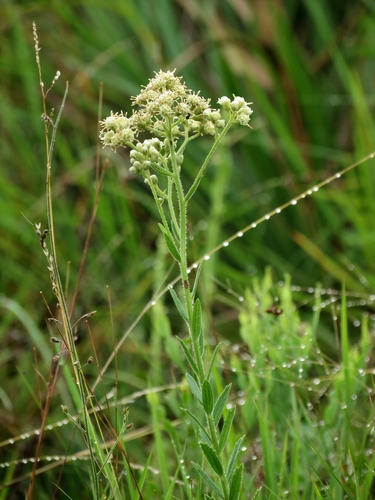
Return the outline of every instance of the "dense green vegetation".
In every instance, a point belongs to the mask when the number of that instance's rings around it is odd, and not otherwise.
[[[252,131],[234,127],[216,153],[189,209],[189,262],[193,262],[259,218],[375,150],[373,108],[375,12],[373,2],[286,2],[216,1],[128,0],[69,2],[3,2],[0,23],[3,39],[0,61],[0,100],[2,136],[0,182],[0,311],[1,382],[0,387],[0,498],[24,498],[38,445],[35,433],[46,419],[33,498],[65,498],[59,488],[72,498],[92,498],[86,447],[78,428],[61,411],[62,403],[75,415],[69,360],[53,385],[56,325],[46,319],[59,314],[39,238],[25,218],[47,227],[43,112],[31,22],[37,22],[43,78],[47,89],[58,70],[62,73],[46,99],[57,115],[68,80],[69,91],[55,142],[52,173],[55,232],[58,260],[69,308],[79,282],[72,323],[95,309],[96,315],[76,325],[77,347],[82,361],[94,356],[95,362],[82,369],[101,406],[111,405],[112,424],[124,405],[131,407],[127,420],[134,425],[122,435],[129,463],[116,451],[120,483],[124,498],[139,498],[130,474],[132,468],[145,498],[203,498],[203,487],[190,462],[201,462],[200,451],[181,406],[199,412],[183,378],[187,368],[175,336],[186,337],[186,329],[169,294],[163,294],[152,309],[141,314],[153,296],[179,274],[159,235],[157,212],[147,186],[129,172],[128,150],[112,152],[98,145],[98,116],[108,116],[111,111],[131,111],[130,100],[156,71],[176,68],[189,87],[216,102],[219,97],[237,95],[253,102]],[[206,333],[214,350],[217,340],[224,340],[212,374],[218,395],[229,382],[233,384],[229,402],[238,406],[229,443],[245,435],[240,460],[244,465],[244,489],[241,498],[278,498],[373,498],[373,414],[372,410],[374,305],[375,179],[373,160],[369,160],[234,240],[204,263],[198,291],[202,304]],[[186,150],[182,181],[190,185],[211,145],[209,139],[203,137]],[[95,216],[97,176],[108,159]],[[97,378],[120,340],[122,345],[98,384]],[[92,232],[81,278],[80,266],[91,221]],[[103,440],[112,436],[107,426]],[[102,108],[99,99],[103,82]]]

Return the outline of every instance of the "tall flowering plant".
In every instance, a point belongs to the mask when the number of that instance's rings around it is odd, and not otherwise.
[[[227,500],[236,500],[240,496],[244,464],[236,465],[243,438],[239,439],[228,456],[225,451],[236,408],[232,407],[224,414],[230,390],[230,384],[220,394],[216,394],[211,380],[212,370],[220,344],[215,350],[207,367],[204,362],[205,336],[200,300],[197,296],[199,268],[192,284],[190,283],[187,253],[187,222],[188,204],[198,187],[213,154],[223,137],[235,123],[248,127],[252,111],[245,99],[236,96],[232,99],[225,96],[217,100],[222,109],[211,108],[209,100],[190,90],[173,71],[159,71],[141,91],[139,95],[132,98],[134,109],[130,117],[122,113],[113,113],[101,122],[100,138],[104,146],[109,146],[114,149],[125,147],[130,149],[130,172],[141,175],[150,188],[160,216],[159,226],[171,255],[179,265],[183,293],[178,295],[174,289],[169,290],[179,313],[185,322],[189,333],[188,343],[178,338],[189,368],[186,378],[193,396],[202,410],[202,419],[185,408],[186,413],[199,429],[199,445],[211,469],[210,475],[197,463],[192,463],[212,493],[204,495],[206,499],[221,498]],[[185,150],[189,143],[203,135],[212,135],[213,144],[191,185],[187,189],[183,186],[181,175]],[[142,132],[146,132],[150,138],[142,140]]]

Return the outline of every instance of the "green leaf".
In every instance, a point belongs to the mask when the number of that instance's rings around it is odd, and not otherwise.
[[[210,415],[212,413],[214,402],[214,397],[212,388],[210,383],[207,379],[203,381],[202,390],[202,399],[203,407],[206,413],[206,414]]]
[[[234,405],[228,412],[228,414],[225,420],[223,427],[221,431],[219,445],[219,451],[223,450],[227,442],[230,430],[232,426],[233,419],[236,411],[236,407]]]
[[[171,220],[171,225],[172,233],[174,237],[177,242],[180,242],[180,234],[181,232],[179,227],[176,223],[174,219]]]
[[[206,440],[208,444],[211,444],[211,439],[207,432],[200,421],[198,419],[194,414],[187,409],[183,408],[180,409],[185,412],[189,417],[191,417],[200,429],[203,435],[204,435],[204,439]]]
[[[244,464],[240,464],[235,470],[233,474],[232,481],[230,487],[229,500],[239,500],[240,496],[241,489],[243,477],[243,474]]]
[[[201,405],[202,403],[202,394],[200,389],[194,378],[188,373],[186,373],[186,378],[191,391],[194,396],[198,401]]]
[[[240,449],[244,438],[244,436],[243,436],[239,438],[239,439],[235,445],[235,446],[232,453],[228,463],[227,471],[226,473],[227,479],[230,483],[234,470],[235,470],[235,466]]]
[[[177,309],[181,317],[187,322],[188,322],[188,316],[183,305],[180,300],[177,294],[174,289],[170,287],[169,290],[170,293]]]
[[[198,339],[202,329],[202,314],[200,301],[201,300],[197,299],[194,304],[193,309],[191,328],[191,330],[192,336],[194,340]]]
[[[231,384],[230,384],[225,387],[223,391],[217,400],[214,407],[213,412],[213,418],[216,426],[219,422],[221,417],[224,409],[226,405],[229,393],[231,389]]]
[[[220,348],[222,343],[220,341],[216,347],[213,353],[210,364],[209,369],[207,375],[207,379],[209,379],[211,375],[211,374],[214,364],[217,354]]]
[[[198,341],[199,352],[201,356],[202,357],[203,357],[204,351],[204,343],[203,330],[199,336]]]
[[[169,251],[173,258],[178,262],[182,261],[179,253],[170,235],[166,233],[163,233]]]
[[[200,263],[196,271],[196,273],[193,287],[192,292],[192,298],[194,301],[198,284],[201,271],[202,267],[202,263]]]
[[[169,231],[167,230],[163,224],[159,223],[158,224],[158,225],[160,229],[164,235],[169,235]]]
[[[192,464],[202,478],[211,489],[222,499],[224,499],[224,496],[222,491],[207,474],[197,463],[193,462],[192,463]]]
[[[213,470],[217,475],[221,477],[223,474],[223,468],[220,460],[217,454],[211,446],[206,443],[200,442],[199,444],[208,462]]]
[[[198,368],[195,361],[192,356],[188,348],[183,340],[178,337],[177,338],[180,343],[181,347],[190,366],[195,373],[198,374]]]

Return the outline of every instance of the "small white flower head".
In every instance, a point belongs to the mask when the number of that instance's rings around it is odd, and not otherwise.
[[[217,101],[223,108],[232,117],[234,122],[244,126],[249,126],[250,117],[253,112],[249,105],[242,97],[236,96],[232,96],[235,98],[231,101],[227,96],[223,96]]]
[[[104,146],[109,146],[114,149],[131,145],[135,137],[135,133],[131,127],[131,122],[129,118],[121,113],[112,114],[112,111],[110,116],[100,122],[101,128],[99,137]]]

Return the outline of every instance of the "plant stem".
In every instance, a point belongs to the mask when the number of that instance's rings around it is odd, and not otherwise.
[[[171,141],[171,160],[179,208],[180,249],[180,268],[181,280],[183,284],[184,294],[188,317],[190,339],[192,343],[192,348],[198,371],[198,382],[201,390],[206,377],[203,359],[203,353],[201,353],[199,336],[192,336],[192,329],[194,300],[190,289],[188,277],[187,246],[187,212],[189,196],[193,194],[197,188],[202,177],[209,160],[221,139],[228,130],[231,124],[230,122],[225,128],[220,136],[216,139],[215,143],[200,170],[198,175],[189,191],[188,195],[185,198],[180,173],[180,168],[177,161],[174,149],[173,141]],[[207,423],[212,444],[215,452],[220,456],[218,436],[214,420],[211,414],[206,414]],[[219,477],[225,500],[229,499],[229,485],[225,475]],[[203,328],[201,334],[203,336]]]

